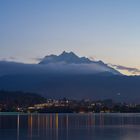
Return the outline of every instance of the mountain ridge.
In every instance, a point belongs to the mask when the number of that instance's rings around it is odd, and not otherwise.
[[[39,63],[39,64],[43,64],[54,63],[58,62],[73,63],[77,64],[82,63],[91,63],[92,61],[85,57],[80,57],[78,56],[74,53],[72,51],[70,52],[63,51],[60,55],[54,55],[52,54],[44,57],[44,59],[40,62]]]
[[[84,57],[80,57],[71,51],[72,52],[68,52],[64,51],[59,55],[54,55],[52,54],[44,57],[39,63],[40,64],[45,65],[55,63],[71,64],[91,64],[91,65],[93,64],[96,70],[97,66],[100,72],[101,68],[102,70],[104,69],[103,73],[104,72],[109,72],[113,74],[121,75],[121,73],[113,68],[109,66],[102,61],[101,60],[99,61],[95,61],[88,59],[90,58]]]

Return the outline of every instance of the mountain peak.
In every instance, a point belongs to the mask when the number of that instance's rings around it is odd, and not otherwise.
[[[72,52],[68,52],[64,51],[58,56],[71,56],[78,57],[76,54],[71,51]]]
[[[92,61],[85,57],[80,57],[78,56],[74,53],[72,51],[70,52],[63,51],[60,55],[56,56],[58,55],[50,55],[45,57],[39,64],[42,64],[55,63],[61,62],[70,63],[68,64],[73,63],[77,64],[84,63],[91,63]]]

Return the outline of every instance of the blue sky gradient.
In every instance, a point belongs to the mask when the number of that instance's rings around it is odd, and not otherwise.
[[[140,0],[0,0],[0,59],[11,59],[28,63],[34,62],[34,58],[41,57],[51,53],[58,54],[64,50],[69,51],[73,51],[80,56],[94,57],[96,60],[100,59],[108,63],[117,64],[132,67],[140,68],[140,54],[139,56],[140,48]]]

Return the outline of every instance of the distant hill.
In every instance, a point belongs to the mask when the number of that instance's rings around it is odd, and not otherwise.
[[[62,74],[36,75],[32,74],[34,75],[18,75],[4,76],[0,78],[0,89],[8,90],[12,91],[18,90],[34,92],[40,93],[42,95],[46,97],[57,98],[61,98],[65,97],[72,98],[80,99],[84,98],[99,99],[106,99],[110,98],[117,101],[123,101],[140,102],[140,77],[138,76],[113,76],[105,75],[107,76],[96,75],[70,74]]]
[[[14,106],[16,107],[25,106],[25,107],[36,104],[42,103],[46,101],[47,100],[43,97],[37,94],[27,92],[15,91],[17,92],[13,91],[14,92],[10,91],[5,91],[1,90],[0,93],[0,104],[5,105],[11,107],[11,106],[14,107]]]

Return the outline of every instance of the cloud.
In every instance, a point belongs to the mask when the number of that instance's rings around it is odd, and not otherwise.
[[[43,58],[39,57],[34,57],[36,58],[32,58],[30,59],[38,62],[39,62],[43,60]]]
[[[0,58],[1,61],[13,61],[17,60],[17,58],[12,56],[5,58]]]
[[[123,70],[127,71],[132,74],[135,75],[136,75],[140,74],[140,69],[129,67],[124,66],[120,65],[116,65],[110,64],[111,66],[118,70]]]
[[[72,74],[70,73],[79,74],[94,74],[107,72],[111,72],[115,74],[116,74],[116,71],[104,65],[99,64],[95,63],[87,64],[75,64],[59,63],[50,63],[46,65],[40,64],[26,64],[14,62],[2,61],[0,61],[0,68],[1,66],[0,72],[0,76],[4,75],[19,74],[40,74],[57,73],[67,73]]]

